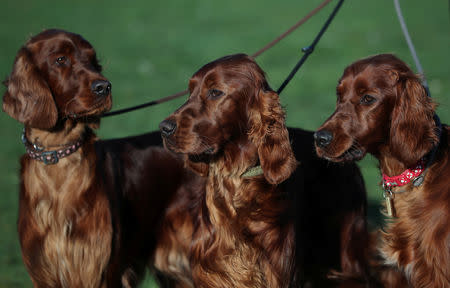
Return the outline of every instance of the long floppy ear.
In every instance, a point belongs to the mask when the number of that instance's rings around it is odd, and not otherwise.
[[[258,93],[256,101],[258,108],[252,111],[250,117],[252,128],[250,132],[250,138],[257,146],[258,154],[261,166],[265,177],[268,182],[272,184],[278,184],[284,181],[293,173],[296,168],[297,164],[295,157],[290,144],[289,137],[285,122],[284,112],[280,104],[278,95],[273,91],[264,91],[261,89]]]
[[[13,71],[9,77],[5,82],[7,86],[7,90],[3,96],[3,110],[16,120],[34,128],[47,129],[54,127],[57,121],[58,114],[56,105],[53,98],[50,90],[46,82],[42,77],[32,59],[30,52],[27,48],[23,47],[19,51],[13,67]]]
[[[400,74],[397,86],[397,97],[395,105],[391,115],[390,142],[391,151],[393,155],[407,166],[412,166],[422,157],[431,150],[438,140],[435,131],[435,124],[433,119],[435,106],[430,97],[427,96],[426,91],[420,82],[420,78],[415,75],[409,75],[404,78]]]

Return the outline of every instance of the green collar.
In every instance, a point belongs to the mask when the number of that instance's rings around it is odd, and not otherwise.
[[[246,172],[244,172],[241,176],[241,177],[246,178],[248,178],[256,176],[262,175],[263,173],[262,167],[260,165],[249,168]]]

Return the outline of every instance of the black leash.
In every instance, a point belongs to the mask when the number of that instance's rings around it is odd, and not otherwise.
[[[344,0],[340,0],[329,17],[317,36],[316,37],[311,45],[301,49],[305,53],[303,56],[277,91],[278,95],[284,89],[306,60],[313,51],[316,45],[334,18],[337,12],[342,4]],[[121,114],[147,107],[162,103],[179,97],[184,95],[189,92],[187,90],[156,100],[152,101],[139,105],[110,112],[106,113],[101,116],[103,118],[107,117]],[[285,33],[282,37],[283,38],[288,34],[297,28],[302,24],[314,14],[324,7],[330,1],[325,1],[314,10],[310,15],[308,15],[298,23],[292,28]],[[269,47],[265,47],[256,53],[255,52],[254,58],[260,54],[272,46],[274,45],[270,42]],[[277,39],[273,42],[277,42],[282,39]]]
[[[188,93],[188,91],[182,91],[175,94],[171,95],[167,97],[152,101],[139,105],[114,111],[106,113],[105,113],[101,116],[102,118],[112,116],[129,112],[147,107],[162,103],[179,97]]]
[[[301,49],[304,54],[302,57],[278,89],[276,94],[280,94],[292,79],[309,56],[314,51],[316,44],[317,44],[335,16],[340,8],[344,0],[340,0],[332,12],[320,31],[310,46],[308,46]]]

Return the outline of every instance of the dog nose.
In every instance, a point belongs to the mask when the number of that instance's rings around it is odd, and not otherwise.
[[[159,126],[162,136],[166,137],[172,135],[175,131],[177,126],[176,123],[170,120],[163,120],[159,125]]]
[[[96,80],[92,83],[91,88],[92,92],[99,96],[108,96],[111,90],[111,84],[109,81],[105,80]]]
[[[316,145],[322,148],[324,148],[330,144],[333,138],[332,133],[326,130],[321,130],[314,133],[314,138]]]

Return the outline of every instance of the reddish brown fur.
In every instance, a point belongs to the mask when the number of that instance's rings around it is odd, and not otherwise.
[[[379,160],[381,172],[390,176],[398,175],[416,163],[439,143],[435,160],[427,171],[424,183],[415,189],[412,184],[399,188],[408,192],[395,194],[394,204],[397,216],[388,223],[384,231],[379,249],[386,263],[400,269],[413,287],[450,287],[450,227],[449,223],[450,203],[450,179],[445,175],[450,175],[449,146],[449,127],[444,125],[440,142],[437,136],[437,127],[433,118],[435,106],[420,83],[420,78],[414,74],[406,64],[391,54],[382,54],[357,61],[346,68],[337,88],[338,99],[335,113],[318,129],[332,132],[333,139],[327,147],[316,147],[319,156],[335,161],[353,160],[362,158],[366,152],[373,154]],[[364,104],[361,99],[368,94],[376,99],[371,103]]]
[[[34,143],[38,143],[48,150],[55,150],[62,145],[75,142],[82,137],[84,143],[76,152],[65,158],[61,158],[57,164],[47,165],[31,158],[27,153],[21,159],[21,182],[18,227],[23,259],[35,287],[135,287],[143,275],[144,269],[153,253],[160,216],[182,181],[190,177],[184,177],[183,162],[163,149],[150,146],[161,143],[159,134],[150,134],[132,138],[98,142],[91,129],[98,127],[99,115],[111,107],[111,95],[108,90],[103,96],[93,92],[93,81],[104,80],[92,46],[79,35],[59,30],[46,30],[28,41],[19,51],[11,74],[6,82],[7,88],[3,98],[3,109],[12,117],[25,124],[27,138]]]
[[[178,206],[173,205],[167,212],[162,231],[162,237],[156,253],[156,267],[174,277],[182,287],[281,287],[298,286],[308,283],[318,287],[335,286],[326,280],[325,274],[332,268],[344,268],[345,272],[358,272],[364,275],[364,264],[358,261],[365,251],[354,246],[346,247],[339,243],[364,243],[366,235],[364,215],[365,190],[357,168],[353,166],[336,167],[312,157],[312,136],[309,132],[293,129],[288,131],[284,123],[284,112],[279,103],[278,95],[270,89],[260,67],[248,56],[240,54],[225,57],[203,66],[189,81],[190,96],[187,102],[161,124],[165,145],[168,149],[186,155],[186,164],[207,179],[206,190],[201,194],[184,195]],[[264,174],[248,177],[241,176],[248,169],[260,164]],[[292,150],[290,140],[295,145],[301,163],[299,167]],[[352,186],[348,188],[341,184],[343,173]],[[348,195],[354,199],[339,207],[340,200],[347,199]],[[167,130],[173,123],[177,126],[175,132],[167,134]],[[333,191],[326,185],[331,185],[340,192]],[[300,231],[296,235],[296,226]]]

